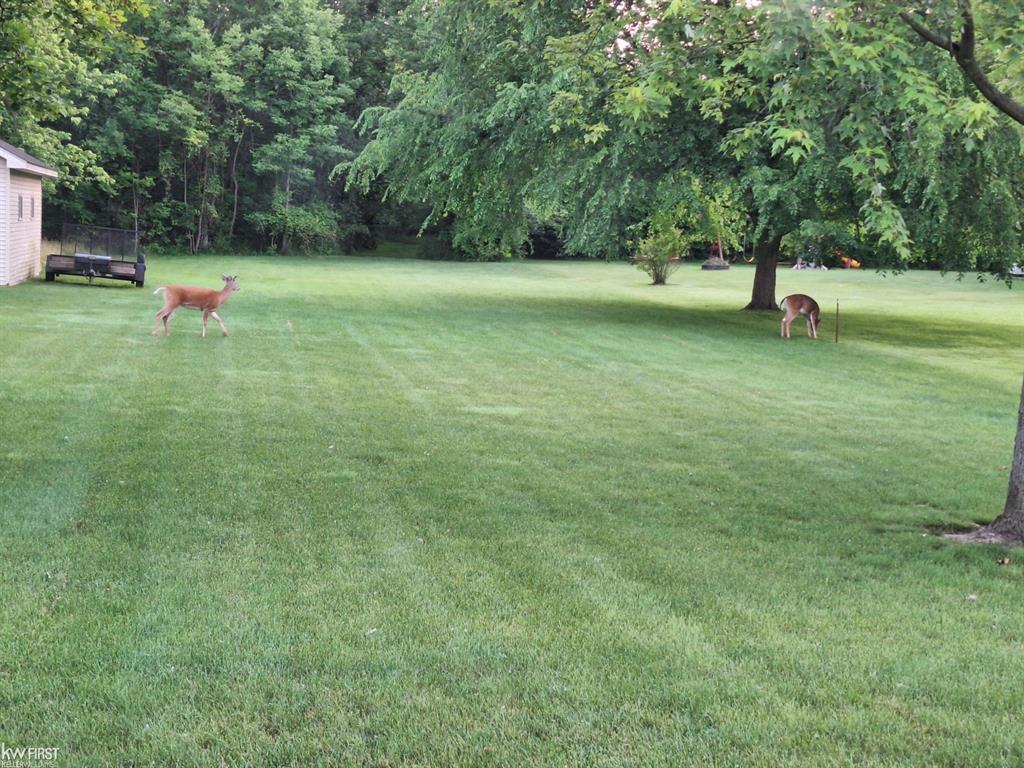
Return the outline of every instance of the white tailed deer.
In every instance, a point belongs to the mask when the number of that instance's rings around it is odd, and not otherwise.
[[[176,310],[182,306],[203,312],[203,326],[202,337],[206,336],[209,317],[213,317],[219,324],[224,336],[228,336],[228,331],[215,311],[236,291],[240,290],[236,276],[223,276],[225,286],[219,291],[198,287],[179,285],[160,286],[153,294],[165,291],[165,302],[163,308],[157,313],[152,334],[156,335],[161,321],[163,322],[165,335],[170,336],[168,322]]]
[[[781,326],[781,335],[785,338],[790,338],[790,325],[798,315],[802,315],[806,318],[808,334],[811,338],[818,339],[817,329],[820,317],[820,307],[814,299],[804,294],[792,294],[784,298],[780,303],[780,307],[785,313]]]

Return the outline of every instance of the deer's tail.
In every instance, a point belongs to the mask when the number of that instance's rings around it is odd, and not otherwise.
[[[167,290],[165,286],[160,286],[153,292],[154,294],[155,295],[162,291],[163,291]]]

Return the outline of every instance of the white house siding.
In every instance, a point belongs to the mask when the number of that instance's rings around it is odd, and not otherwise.
[[[42,207],[42,186],[40,177],[11,170],[8,175],[10,179],[8,201],[8,234],[7,272],[5,276],[5,284],[14,284],[39,274],[40,270],[40,258]],[[21,200],[21,216],[19,219],[19,196]]]
[[[0,285],[8,285],[7,273],[8,225],[7,205],[9,194],[9,172],[6,159],[0,156]]]

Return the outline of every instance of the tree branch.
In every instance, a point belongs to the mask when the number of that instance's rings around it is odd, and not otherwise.
[[[955,42],[929,29],[908,12],[900,12],[899,17],[925,40],[951,53],[957,64],[986,100],[1002,112],[1024,126],[1024,105],[998,89],[989,79],[978,63],[975,56],[975,28],[971,0],[960,0],[959,5],[963,23],[960,40]]]
[[[953,52],[953,46],[949,39],[929,29],[918,21],[908,12],[904,11],[899,13],[901,19],[924,39],[929,42],[951,53]]]

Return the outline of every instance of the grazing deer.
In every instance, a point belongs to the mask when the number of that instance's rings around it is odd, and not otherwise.
[[[236,276],[223,276],[225,286],[219,291],[198,287],[179,285],[160,286],[153,294],[165,291],[165,302],[163,307],[157,314],[152,334],[156,335],[162,319],[165,335],[170,336],[168,322],[176,310],[182,306],[203,312],[203,326],[202,337],[206,336],[209,317],[211,316],[218,322],[224,336],[228,335],[227,329],[215,310],[221,306],[234,292],[240,290]]]
[[[806,318],[808,334],[811,338],[818,339],[817,329],[820,317],[820,308],[816,301],[809,296],[802,294],[792,294],[784,298],[780,303],[780,307],[785,313],[781,326],[781,334],[783,338],[790,338],[790,326],[793,320],[800,314]]]

